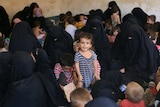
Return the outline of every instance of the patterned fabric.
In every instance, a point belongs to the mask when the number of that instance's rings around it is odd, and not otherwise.
[[[94,78],[93,77],[94,73],[94,69],[93,62],[95,60],[97,60],[97,56],[94,51],[90,50],[90,51],[92,54],[91,58],[87,58],[82,55],[78,52],[75,54],[75,56],[74,60],[79,63],[81,75],[82,75],[83,79],[82,82],[83,80],[84,86],[85,88],[89,88],[90,85]]]

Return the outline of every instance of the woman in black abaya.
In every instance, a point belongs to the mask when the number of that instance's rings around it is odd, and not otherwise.
[[[47,78],[50,77],[47,73],[43,75],[40,71],[38,75],[37,71],[35,74],[34,70],[35,64],[30,54],[26,52],[15,52],[13,56],[11,62],[10,81],[9,83],[7,92],[3,98],[1,102],[1,107],[54,107],[67,105],[64,103],[62,103],[64,99],[61,99],[61,101],[57,102],[55,99],[59,100],[58,96],[55,90],[56,90],[56,85],[53,83],[56,83],[56,81],[50,81],[52,80]],[[45,71],[48,72],[50,71]]]
[[[116,58],[120,57],[120,59],[123,63],[123,67],[124,75],[123,73],[125,83],[127,83],[131,81],[136,81],[142,84],[145,82],[149,82],[150,80],[150,78],[149,77],[157,71],[158,65],[157,61],[158,59],[158,52],[155,46],[152,41],[148,38],[146,34],[142,28],[138,23],[136,19],[133,15],[129,14],[123,18],[122,29],[122,31],[120,35],[117,36],[115,43],[114,50],[112,54],[116,56],[113,57]],[[115,55],[115,54],[116,52],[117,56]],[[118,50],[119,48],[119,52]]]
[[[11,53],[7,52],[1,52],[0,55],[0,102],[1,100],[5,94],[7,89],[8,89],[9,75],[9,70],[10,66],[9,63],[11,55]]]
[[[42,83],[47,91],[48,95],[50,96],[51,100],[56,107],[59,106],[68,106],[69,103],[68,102],[66,98],[64,97],[65,95],[62,89],[61,89],[59,84],[53,72],[54,72],[51,67],[48,57],[48,56],[45,50],[40,48],[35,49],[32,53],[35,58],[36,62],[36,72],[37,74],[40,78],[42,82]]]
[[[1,107],[44,107],[45,103],[45,101],[46,95],[43,93],[45,92],[43,87],[40,81],[36,75],[33,75],[34,69],[34,62],[32,59],[32,58],[29,53],[23,52],[18,52],[14,54],[12,58],[11,65],[10,77],[10,81],[8,85],[8,89],[6,94],[3,99],[1,103],[2,104]]]
[[[9,47],[9,51],[13,52],[13,53],[17,51],[23,51],[30,52],[34,49],[42,47],[41,46],[37,39],[33,33],[33,32],[30,26],[27,22],[22,22],[24,21],[17,23],[12,32],[12,34],[10,40]]]
[[[46,51],[49,57],[49,59],[51,63],[52,68],[54,68],[55,65],[58,61],[59,63],[60,55],[64,53],[69,53],[73,54],[74,53],[73,48],[73,40],[71,36],[60,26],[53,26],[48,30],[48,34],[45,40],[44,44],[44,48]]]

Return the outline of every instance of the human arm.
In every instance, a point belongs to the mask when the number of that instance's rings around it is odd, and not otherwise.
[[[94,69],[94,77],[96,80],[100,80],[100,77],[98,73],[98,69],[97,60],[95,60],[93,61]]]
[[[119,15],[116,16],[117,24],[120,24],[121,23]]]
[[[77,87],[82,87],[83,85],[82,78],[83,80],[83,78],[80,72],[79,63],[77,62],[75,62],[75,67],[78,78],[77,85]]]
[[[54,72],[55,75],[57,80],[59,79],[60,72],[62,72],[62,68],[58,62],[56,65],[55,63]]]
[[[78,81],[78,77],[75,69],[75,64],[73,67],[73,71],[72,76],[73,74],[73,80],[76,85]]]
[[[78,81],[82,81],[83,78],[80,72],[79,63],[77,62],[75,62],[75,66],[76,72],[78,76]]]

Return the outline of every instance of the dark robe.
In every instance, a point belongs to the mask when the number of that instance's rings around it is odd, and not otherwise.
[[[131,15],[128,15],[125,20],[122,26],[122,31],[121,35],[118,35],[122,37],[117,37],[119,43],[120,47],[117,45],[121,51],[113,51],[116,52],[118,56],[121,56],[121,62],[123,62],[123,67],[124,67],[126,72],[123,74],[125,83],[127,83],[131,81],[136,81],[140,83],[147,82],[150,80],[149,76],[150,76],[155,73],[156,73],[158,66],[158,51],[153,42],[149,39],[144,31],[139,25],[136,20],[136,18]],[[117,47],[116,49],[118,49]]]
[[[106,72],[105,79],[102,79],[98,81],[93,85],[92,89],[91,94],[93,97],[94,98],[100,97],[104,96],[102,97],[107,97],[117,102],[119,98],[120,99],[123,99],[124,98],[124,94],[120,89],[121,84],[122,86],[122,80],[121,82],[122,78],[121,73],[120,74],[119,70],[115,71]]]
[[[10,24],[9,17],[5,9],[3,8],[5,7],[0,6],[0,32],[6,36],[4,37],[9,37],[9,36],[11,32],[11,28]]]
[[[60,103],[63,102],[63,99],[59,99],[58,93],[55,91],[61,91],[56,89],[59,89],[54,87],[58,86],[56,84],[55,86],[56,81],[54,81],[54,78],[48,78],[52,76],[47,73],[41,74],[41,72],[34,72],[34,62],[30,54],[29,54],[25,52],[16,52],[13,56],[11,62],[10,81],[8,87],[7,93],[6,94],[1,102],[1,107],[52,107],[63,106],[66,104],[64,103]],[[47,71],[45,72],[50,72],[47,68]],[[61,100],[59,101],[57,103],[57,100]]]
[[[48,95],[50,96],[51,100],[55,106],[68,106],[69,103],[68,102],[63,91],[60,87],[58,82],[55,76],[53,69],[52,69],[49,61],[48,56],[45,50],[40,48],[35,49],[33,52],[32,52],[36,60],[36,72],[38,76],[39,76],[41,80],[43,85],[44,85],[46,90],[47,90]]]
[[[9,75],[9,70],[10,66],[9,63],[11,55],[11,53],[7,52],[1,52],[0,55],[0,102],[1,100],[5,94],[7,89],[8,89]]]
[[[9,51],[13,52],[13,53],[17,51],[23,51],[30,52],[34,49],[36,48],[40,48],[41,46],[39,42],[38,41],[38,40],[33,33],[32,29],[31,28],[27,22],[21,22],[17,24],[16,25],[13,30],[12,33],[10,40],[9,47]]]
[[[10,81],[8,84],[8,89],[6,94],[1,102],[1,107],[44,107],[45,103],[45,101],[46,95],[44,94],[45,90],[44,90],[43,86],[40,81],[36,75],[32,75],[33,73],[34,67],[34,63],[31,56],[27,53],[24,52],[14,53],[12,60],[11,61],[11,70],[9,75],[10,77]]]
[[[54,67],[57,62],[59,62],[60,55],[64,53],[69,53],[73,54],[74,53],[73,50],[73,40],[69,34],[60,26],[52,26],[49,30],[44,44],[44,48],[46,51],[49,57],[49,59],[51,62],[52,67]]]

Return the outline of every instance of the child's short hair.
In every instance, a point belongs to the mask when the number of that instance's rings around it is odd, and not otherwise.
[[[149,19],[153,21],[154,23],[156,20],[156,16],[154,15],[150,15],[146,17],[148,18],[146,19]]]
[[[33,23],[33,27],[36,27],[41,26],[41,22],[38,20],[37,20]]]
[[[84,104],[86,104],[93,99],[92,98],[92,97],[88,90],[84,88],[79,88],[75,89],[75,90],[71,92],[70,97],[71,107],[82,107],[86,105]]]
[[[60,65],[63,66],[71,66],[69,67],[73,66],[74,62],[73,55],[69,53],[63,53],[60,57]]]
[[[80,32],[78,35],[78,42],[79,42],[81,38],[90,39],[91,40],[91,44],[93,44],[93,35],[91,33],[85,32]]]
[[[74,17],[68,17],[68,20],[67,20],[69,24],[74,24],[75,22],[75,21]]]
[[[126,92],[125,95],[126,93],[126,98],[131,101],[131,102],[136,103],[140,102],[143,98],[144,94],[144,90],[142,86],[141,86],[136,82],[131,82],[127,84]]]

